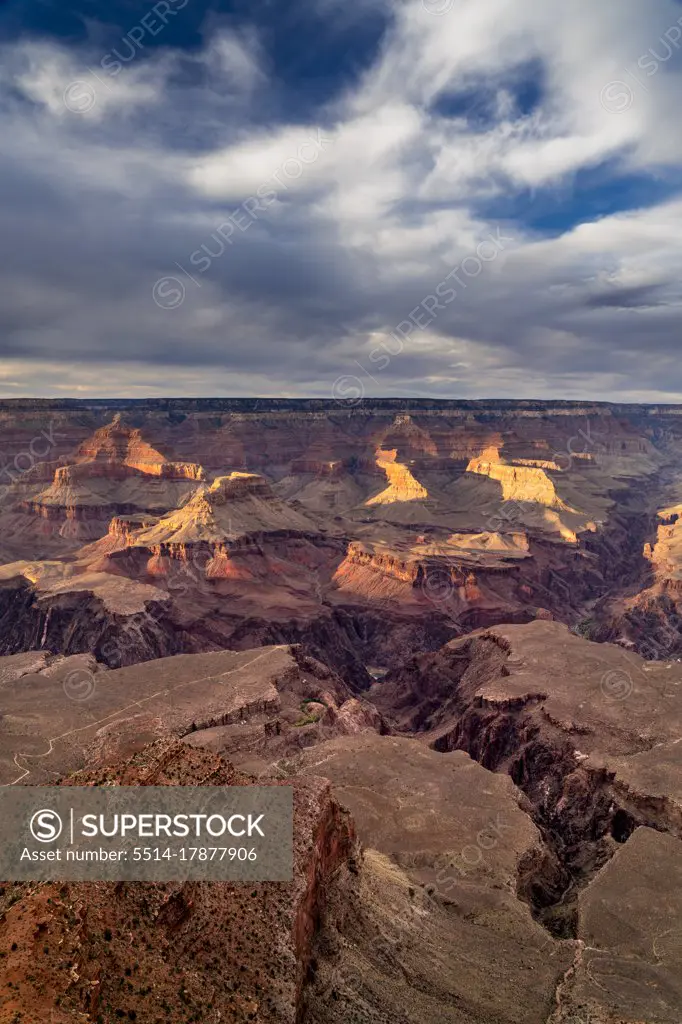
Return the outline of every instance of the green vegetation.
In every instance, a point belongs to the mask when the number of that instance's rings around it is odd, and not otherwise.
[[[588,640],[593,640],[595,639],[599,629],[599,625],[593,618],[587,618],[578,622],[573,628],[573,632],[582,637]]]
[[[318,709],[311,711],[308,710],[310,704],[321,705],[325,710],[327,706],[324,701],[319,698],[305,698],[301,701],[300,708],[302,713],[302,717],[294,723],[294,727],[301,727],[310,724],[314,724],[320,720],[324,712]]]

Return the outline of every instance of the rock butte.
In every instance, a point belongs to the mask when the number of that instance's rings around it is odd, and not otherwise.
[[[312,401],[196,400],[0,403],[5,456],[0,577],[0,782],[7,784],[210,784],[271,782],[295,788],[295,882],[243,888],[226,884],[0,886],[1,1022],[216,1021],[340,1024],[679,1024],[682,1014],[682,663],[682,543],[682,409],[561,402]],[[45,458],[25,458],[37,436]]]

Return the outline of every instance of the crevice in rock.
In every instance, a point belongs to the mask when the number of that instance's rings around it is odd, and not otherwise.
[[[667,802],[628,792],[607,769],[586,765],[574,742],[579,739],[544,712],[545,695],[539,692],[508,698],[481,697],[481,689],[495,690],[495,681],[508,676],[509,643],[494,634],[481,634],[430,655],[417,655],[400,670],[388,674],[373,699],[398,732],[409,734],[429,733],[431,748],[443,752],[462,750],[490,771],[507,773],[526,798],[522,804],[541,834],[541,845],[519,865],[517,892],[530,906],[534,916],[554,937],[576,937],[578,894],[640,824],[682,836],[682,825]]]
[[[620,808],[614,815],[611,824],[611,834],[615,842],[621,844],[626,842],[632,834],[637,825],[635,819],[624,810]]]
[[[649,801],[627,797],[614,782],[613,775],[604,769],[587,768],[581,764],[571,744],[548,724],[541,727],[534,718],[532,708],[509,712],[471,707],[461,716],[452,730],[431,745],[442,752],[461,748],[488,770],[506,772],[528,799],[525,809],[541,833],[543,852],[535,851],[519,866],[517,892],[530,906],[534,917],[556,938],[576,938],[578,893],[629,838],[638,826],[644,825],[680,835],[678,825],[663,807],[648,807]]]

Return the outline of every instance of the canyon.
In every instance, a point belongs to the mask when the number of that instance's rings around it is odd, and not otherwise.
[[[682,408],[568,402],[392,400],[171,399],[130,401],[17,400],[0,403],[3,443],[0,494],[0,784],[193,784],[191,782],[292,785],[296,809],[295,882],[260,884],[252,894],[231,883],[48,885],[7,882],[0,887],[0,967],[9,982],[0,994],[0,1021],[254,1021],[300,1024],[678,1024],[682,1010],[682,582]],[[177,962],[189,972],[178,999]],[[142,931],[130,945],[132,919]]]

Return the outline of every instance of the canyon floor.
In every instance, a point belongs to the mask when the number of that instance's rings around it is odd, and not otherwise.
[[[2,884],[0,896],[0,1023],[247,1021],[338,1024],[678,1024],[682,1016],[682,565],[682,409],[593,403],[213,400],[125,402],[20,401],[0,403],[3,456],[0,489],[0,784],[238,784],[275,783],[295,788],[296,880],[248,889],[228,883]]]

